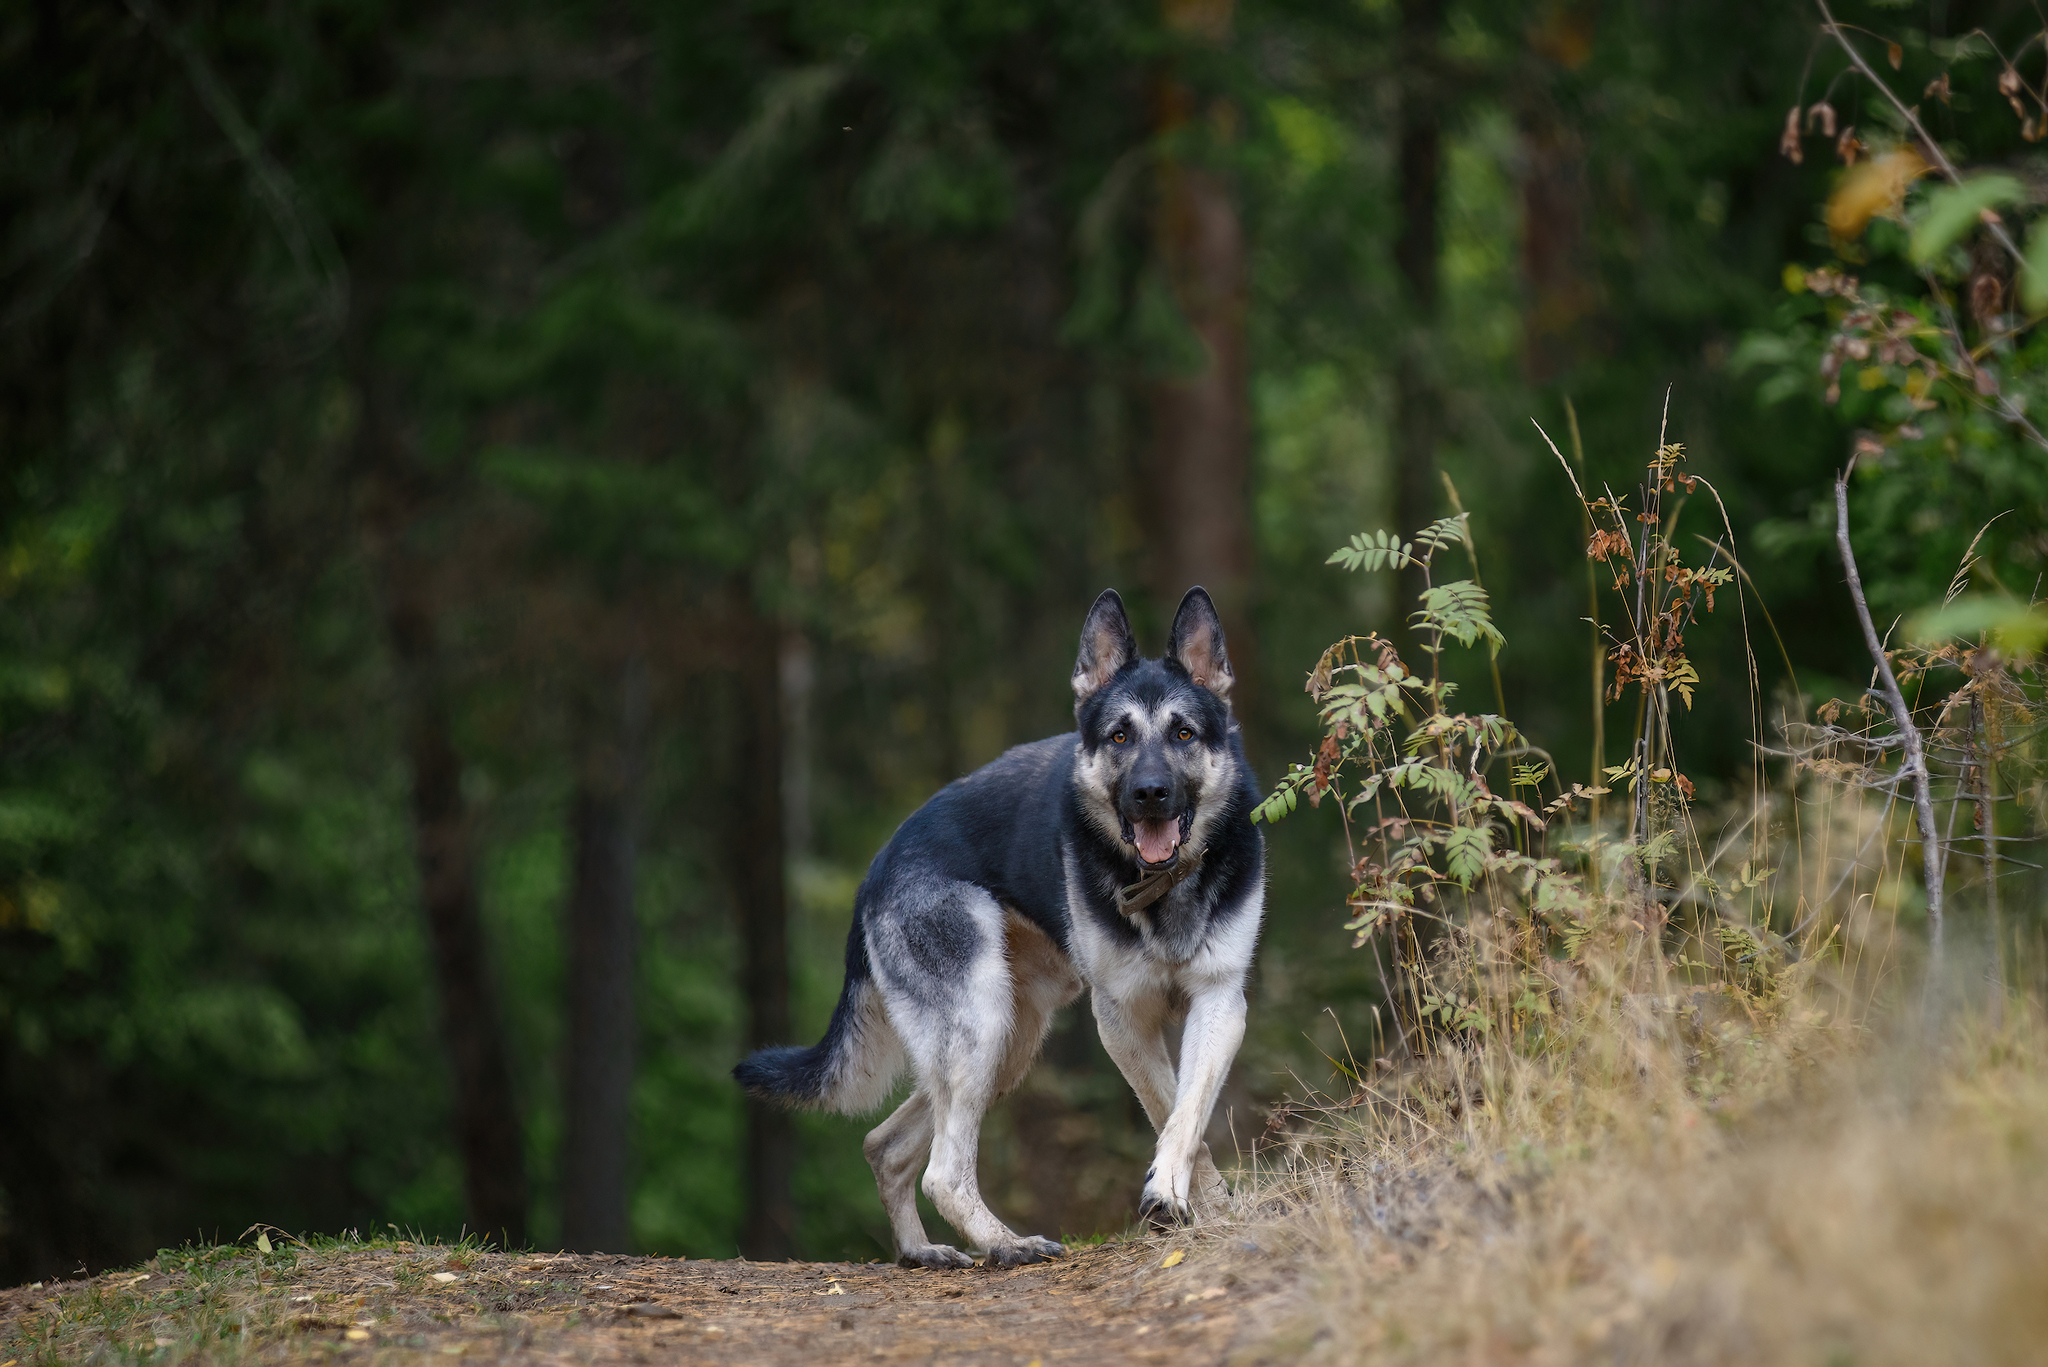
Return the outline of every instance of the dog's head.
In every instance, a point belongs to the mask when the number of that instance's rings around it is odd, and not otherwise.
[[[1233,681],[1220,620],[1207,593],[1197,586],[1186,593],[1175,616],[1167,654],[1160,660],[1142,660],[1118,594],[1108,589],[1094,603],[1084,623],[1073,680],[1080,739],[1076,773],[1087,814],[1107,837],[1120,842],[1147,869],[1172,865],[1185,845],[1203,843],[1212,809],[1227,797],[1232,769],[1230,691]]]

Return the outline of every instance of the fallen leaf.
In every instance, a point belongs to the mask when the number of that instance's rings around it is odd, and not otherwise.
[[[458,1274],[444,1271],[432,1273],[432,1280],[444,1284],[454,1283],[460,1279]]]
[[[1168,1254],[1159,1265],[1161,1269],[1171,1268],[1181,1263],[1185,1256],[1185,1251],[1181,1249],[1175,1249]]]
[[[370,1336],[368,1331],[360,1328],[351,1328],[345,1332],[345,1338],[350,1341],[359,1342],[368,1340]]]

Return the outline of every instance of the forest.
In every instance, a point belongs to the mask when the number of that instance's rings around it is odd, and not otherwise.
[[[1020,743],[1070,730],[1075,636],[1097,592],[1118,588],[1149,655],[1188,586],[1206,586],[1227,626],[1246,747],[1265,789],[1269,886],[1247,1036],[1209,1133],[1220,1157],[1492,1026],[1496,1040],[1551,1008],[1447,987],[1470,931],[1422,933],[1421,911],[1516,877],[1551,962],[1602,942],[1550,863],[1627,872],[1641,905],[1721,906],[1718,931],[1669,911],[1670,963],[1769,1016],[1879,908],[1897,935],[1883,960],[1998,984],[2000,1030],[2040,1019],[2039,742],[2048,443],[2030,415],[2048,395],[2047,36],[2032,5],[1496,0],[496,0],[21,0],[0,6],[0,1150],[0,1281],[12,1286],[271,1228],[712,1258],[890,1258],[857,1121],[749,1103],[729,1071],[753,1047],[815,1040],[838,994],[854,887],[895,826],[938,788]],[[1051,1235],[1113,1235],[1132,1223],[1152,1132],[1081,1007],[1060,1017],[1040,1065],[987,1125],[983,1180],[992,1205]],[[1411,777],[1369,746],[1390,650],[1434,681],[1392,693],[1503,807],[1474,855],[1455,828],[1395,851],[1357,804]],[[1730,823],[1770,782],[1888,794],[1860,901],[1788,871],[1825,802]],[[1742,872],[1675,874],[1687,830],[1718,859],[1742,824]],[[1429,599],[1455,567],[1485,605],[1477,620]],[[1514,718],[1514,754],[1464,710]],[[1539,849],[1537,813],[1581,843]]]

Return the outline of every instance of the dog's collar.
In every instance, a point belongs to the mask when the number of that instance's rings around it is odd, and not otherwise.
[[[1116,897],[1117,911],[1128,917],[1158,901],[1179,884],[1195,874],[1206,858],[1206,848],[1191,856],[1183,855],[1172,866],[1143,874],[1137,882],[1119,888]]]

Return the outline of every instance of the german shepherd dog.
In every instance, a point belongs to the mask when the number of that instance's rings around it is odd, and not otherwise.
[[[758,1050],[734,1074],[756,1096],[853,1115],[877,1108],[908,1063],[915,1089],[864,1141],[903,1266],[968,1268],[971,1256],[928,1238],[916,1207],[916,1174],[940,1214],[995,1267],[1032,1263],[1064,1252],[1051,1238],[1013,1233],[984,1203],[975,1174],[979,1129],[989,1106],[1021,1081],[1040,1050],[1054,1011],[1088,990],[1102,1041],[1159,1133],[1141,1193],[1140,1216],[1162,1227],[1216,1208],[1226,1191],[1202,1135],[1244,1031],[1246,978],[1263,915],[1264,838],[1248,818],[1260,795],[1227,700],[1234,681],[1220,620],[1206,591],[1193,587],[1179,606],[1164,659],[1142,660],[1118,594],[1102,592],[1085,619],[1073,678],[1077,731],[1018,747],[943,789],[907,819],[873,861],[855,899],[842,996],[818,1045]],[[1169,1051],[1167,1029],[1182,1023],[1178,1068]]]

